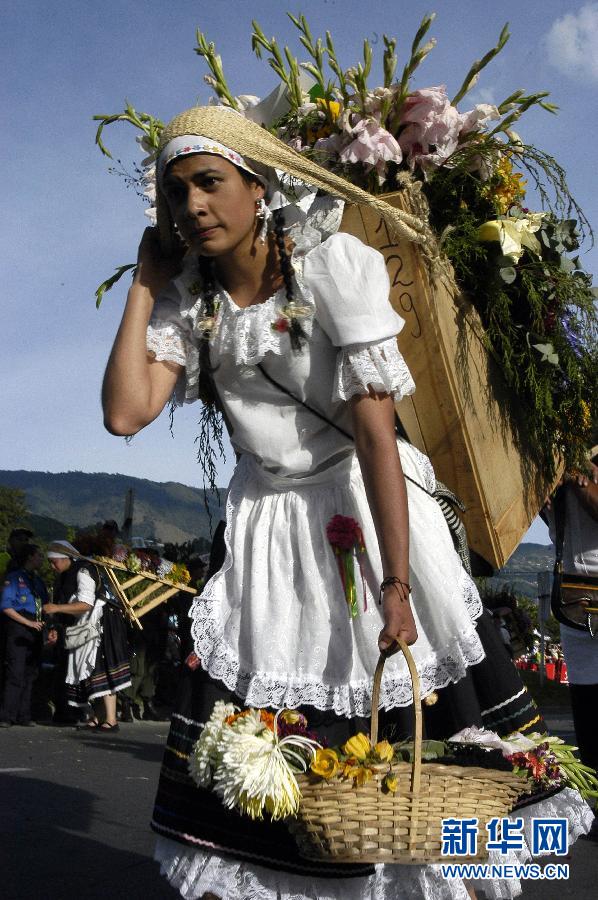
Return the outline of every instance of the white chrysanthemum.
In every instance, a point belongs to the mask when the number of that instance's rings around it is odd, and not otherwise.
[[[222,739],[222,734],[225,727],[225,719],[236,712],[236,708],[233,704],[217,701],[210,717],[193,748],[189,761],[189,771],[192,778],[200,787],[208,787],[212,780],[212,771],[218,764],[221,758],[224,747]]]
[[[299,805],[300,791],[294,775],[271,731],[266,729],[257,734],[236,732],[228,728],[223,736],[225,748],[214,774],[214,789],[228,808],[236,807],[253,818],[263,818],[264,809],[276,820],[296,813]]]
[[[255,709],[250,709],[234,721],[229,727],[237,734],[249,734],[256,735],[268,728],[261,718],[260,711]]]

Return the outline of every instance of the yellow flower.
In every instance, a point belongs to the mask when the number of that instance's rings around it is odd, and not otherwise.
[[[541,246],[534,233],[541,227],[543,215],[531,213],[524,217],[517,218],[513,217],[497,220],[488,221],[478,228],[478,239],[485,242],[499,241],[503,255],[511,258],[514,263],[518,262],[525,248],[541,256]]]
[[[345,762],[342,774],[344,778],[355,778],[360,767],[357,764],[358,760],[354,757],[352,757],[345,761]]]
[[[381,761],[391,761],[393,757],[394,752],[393,747],[385,740],[380,742],[375,745],[374,750],[375,753]]]
[[[371,768],[360,766],[353,777],[354,779],[354,784],[357,786],[362,786],[372,779],[373,775],[373,772]]]
[[[340,115],[341,107],[339,102],[330,100],[326,100],[323,98],[316,98],[317,105],[321,107],[323,111],[328,110],[333,121],[336,121]]]
[[[392,793],[396,793],[398,786],[398,780],[395,775],[389,774],[384,778],[383,785],[386,790]]]
[[[299,713],[294,710],[287,709],[280,713],[280,719],[286,723],[293,725],[299,723],[304,717]]]
[[[326,779],[330,779],[336,775],[340,769],[340,762],[335,751],[331,749],[318,748],[315,757],[311,765],[311,771],[315,774],[320,776]]]
[[[372,750],[370,739],[363,733],[359,733],[349,739],[343,746],[343,752],[349,756],[353,756],[362,761]]]

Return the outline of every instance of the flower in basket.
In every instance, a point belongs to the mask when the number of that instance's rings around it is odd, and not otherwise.
[[[359,733],[347,740],[343,746],[343,753],[350,757],[354,757],[358,760],[365,760],[372,750],[372,746],[368,737],[363,733]]]
[[[384,740],[376,744],[373,749],[376,756],[383,762],[391,762],[394,755],[394,750],[392,746],[388,741]]]
[[[167,580],[175,584],[187,584],[190,582],[191,578],[189,571],[184,563],[175,563],[170,570],[165,576]]]
[[[496,220],[487,221],[478,228],[478,237],[481,242],[498,242],[503,255],[509,257],[515,264],[519,261],[525,248],[538,256],[541,256],[541,246],[534,233],[541,228],[543,213],[531,213],[525,216],[515,217],[506,217]]]
[[[341,771],[341,764],[337,754],[333,749],[323,748],[318,748],[316,752],[314,759],[311,764],[310,768],[313,773],[327,780],[331,779]]]
[[[318,747],[317,743],[301,734],[280,736],[278,728],[279,713],[275,715],[267,710],[251,709],[240,711],[233,706],[220,703],[215,706],[213,713],[195,745],[189,764],[191,775],[200,786],[211,785],[227,808],[235,808],[252,818],[263,818],[265,812],[274,820],[297,814],[301,794],[294,773],[307,770],[309,757],[313,757]],[[300,728],[300,719],[294,725]]]
[[[389,792],[395,794],[398,788],[398,780],[397,776],[388,773],[385,777],[383,781],[383,787]]]
[[[125,545],[121,544],[118,544],[114,546],[112,553],[112,559],[120,563],[124,563],[129,553],[129,549]]]
[[[208,787],[212,781],[212,770],[221,760],[221,736],[227,717],[236,712],[233,704],[217,700],[209,720],[204,727],[189,759],[189,772],[194,781],[201,787]]]
[[[353,518],[337,514],[329,522],[326,529],[328,540],[334,550],[343,588],[351,617],[355,617],[358,611],[357,604],[357,591],[354,568],[354,553],[357,557],[362,581],[364,599],[364,611],[367,611],[367,599],[362,557],[365,552],[365,545],[361,528],[358,522]]]

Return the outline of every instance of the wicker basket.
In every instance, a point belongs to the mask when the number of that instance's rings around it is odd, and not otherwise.
[[[419,679],[411,654],[404,642],[398,641],[409,667],[413,685],[415,724],[414,758],[412,763],[382,764],[374,767],[374,777],[362,787],[354,787],[352,782],[335,778],[327,781],[308,775],[297,776],[302,798],[298,818],[288,823],[302,857],[333,862],[423,864],[464,858],[441,855],[441,831],[443,818],[478,818],[478,853],[467,857],[468,862],[485,858],[487,836],[485,826],[489,818],[507,816],[518,796],[526,790],[527,780],[511,773],[492,769],[453,766],[421,762],[422,724]],[[372,701],[371,742],[376,744],[378,736],[378,709],[380,685],[385,658],[381,656],[375,672]],[[382,785],[391,768],[398,782],[397,793],[386,792]]]

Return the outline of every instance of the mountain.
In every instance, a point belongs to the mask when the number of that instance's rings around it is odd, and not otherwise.
[[[552,571],[554,562],[554,548],[550,545],[545,545],[533,543],[522,543],[514,552],[505,566],[486,582],[489,586],[496,589],[505,585],[511,585],[516,592],[533,598],[537,598],[537,573],[543,571]]]
[[[37,535],[46,540],[66,537],[66,525],[85,527],[110,518],[122,523],[125,493],[133,487],[135,500],[133,534],[166,542],[179,543],[201,537],[209,539],[210,531],[202,490],[173,482],[160,483],[118,474],[70,472],[60,473],[0,470],[0,485],[24,490],[31,515],[31,526]],[[535,598],[537,594],[537,572],[552,570],[554,555],[553,547],[534,543],[523,543],[515,551],[504,568],[488,581],[488,587],[497,588],[510,584],[516,592]],[[211,506],[214,526],[222,515],[215,501]]]
[[[210,539],[209,519],[204,504],[203,491],[174,482],[159,483],[144,479],[117,474],[73,472],[57,473],[20,470],[14,471],[0,470],[0,485],[23,490],[31,517],[31,523],[38,535],[46,539],[65,537],[65,526],[84,527],[113,518],[122,524],[126,491],[132,488],[134,492],[133,534],[166,542],[180,543],[202,537]],[[209,499],[214,528],[222,514],[216,497]],[[224,502],[225,493],[221,491],[221,498]]]

